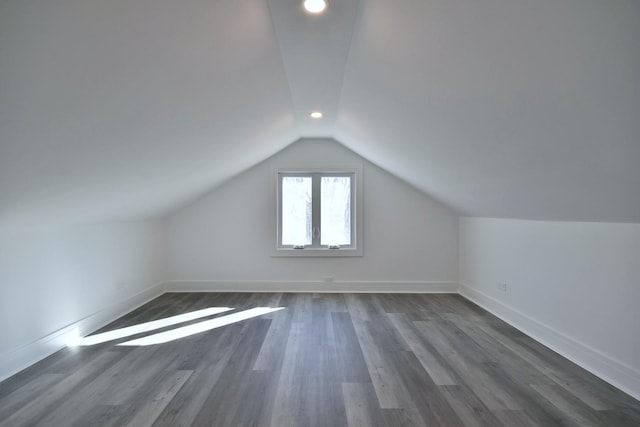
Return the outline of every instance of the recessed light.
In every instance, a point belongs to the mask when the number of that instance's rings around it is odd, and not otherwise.
[[[323,113],[319,111],[314,111],[310,113],[309,116],[314,119],[319,119],[323,117]]]
[[[327,4],[327,0],[305,0],[303,4],[304,8],[310,13],[318,14],[319,13],[323,12],[326,8]]]

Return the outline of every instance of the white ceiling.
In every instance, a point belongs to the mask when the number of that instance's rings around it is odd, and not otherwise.
[[[0,0],[0,229],[53,222],[100,221],[159,217],[171,212],[302,137],[330,136],[462,213],[472,215],[537,219],[640,222],[640,0],[333,0],[324,16],[305,15],[298,0]],[[313,108],[326,112],[323,121],[312,121],[307,115]]]

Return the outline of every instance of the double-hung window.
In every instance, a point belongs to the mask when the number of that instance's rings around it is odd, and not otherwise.
[[[361,167],[352,167],[344,168],[276,169],[277,191],[277,241],[276,256],[362,256],[361,191]]]

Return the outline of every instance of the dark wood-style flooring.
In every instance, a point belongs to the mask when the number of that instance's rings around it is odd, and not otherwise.
[[[117,346],[124,341],[178,328],[185,323],[92,346],[66,348],[0,384],[0,426],[234,426],[507,426],[640,426],[640,403],[544,347],[458,295],[366,294],[168,293],[125,316],[98,332],[103,332],[210,307],[232,307],[231,311],[188,322],[193,324],[256,307],[281,307],[285,309],[162,344],[143,346]]]

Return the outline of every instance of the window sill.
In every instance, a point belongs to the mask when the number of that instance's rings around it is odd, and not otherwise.
[[[281,249],[276,249],[271,255],[271,257],[363,257],[362,249],[355,248],[351,249],[350,248],[332,249],[325,248],[321,249],[294,249],[285,248]]]

